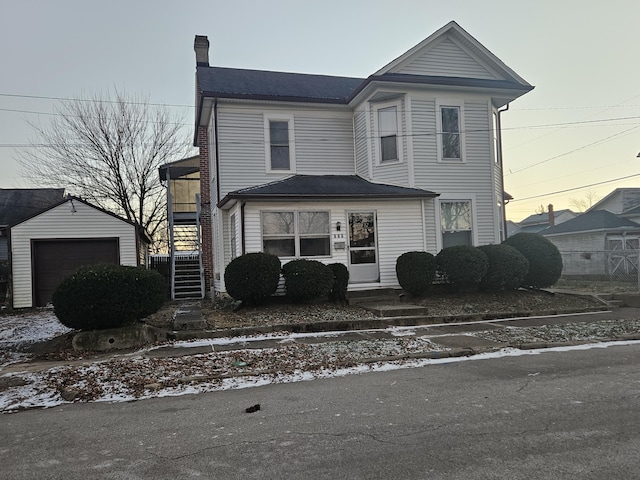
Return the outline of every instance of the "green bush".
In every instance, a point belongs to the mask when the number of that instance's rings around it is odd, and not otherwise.
[[[333,263],[328,265],[334,276],[334,278],[331,291],[329,293],[329,300],[335,303],[342,302],[340,303],[345,303],[349,279],[349,272],[347,267],[341,263]]]
[[[436,268],[447,284],[453,289],[458,291],[472,289],[477,286],[488,270],[489,262],[486,255],[481,251],[474,247],[463,245],[446,247],[438,253],[436,257]]]
[[[165,280],[156,272],[142,268],[109,264],[98,264],[83,267],[65,278],[58,286],[51,297],[55,314],[61,323],[70,328],[85,330],[96,330],[114,328],[131,324],[159,310],[166,298]]]
[[[436,273],[435,258],[432,254],[422,251],[411,251],[403,254],[396,260],[396,273],[399,284],[405,291],[414,296],[420,296],[427,292],[432,284]]]
[[[334,281],[334,275],[329,267],[315,260],[300,259],[291,261],[285,264],[282,269],[283,275],[285,279],[286,295],[294,301],[306,301],[323,296],[327,295],[332,289]]]
[[[481,290],[489,291],[512,290],[520,287],[528,272],[529,266],[527,259],[516,249],[506,244],[493,244],[476,247],[480,250],[487,256],[489,263],[488,271],[482,279],[479,286]]]
[[[545,288],[553,285],[559,280],[563,268],[561,255],[556,246],[542,235],[531,233],[519,233],[502,242],[517,249],[529,262],[529,269],[528,273],[524,279],[522,285],[535,288]]]
[[[242,255],[232,260],[226,268],[224,276],[227,293],[236,300],[241,301],[246,304],[257,304],[274,294],[278,286],[280,275],[281,264],[278,257],[269,253],[256,252]]]

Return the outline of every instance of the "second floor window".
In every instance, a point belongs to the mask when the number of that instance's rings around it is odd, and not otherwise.
[[[289,122],[285,120],[269,120],[269,127],[270,155],[271,170],[281,170],[288,171],[291,169],[290,158],[289,133]]]
[[[378,124],[380,139],[380,161],[382,162],[398,160],[398,156],[397,139],[398,135],[397,120],[397,107],[393,106],[392,107],[382,108],[378,110]]]
[[[461,149],[460,126],[460,108],[456,106],[443,106],[440,111],[441,115],[442,143],[442,160],[462,160]]]

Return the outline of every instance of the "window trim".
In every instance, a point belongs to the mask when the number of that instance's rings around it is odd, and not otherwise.
[[[373,135],[375,147],[375,164],[379,166],[395,165],[403,162],[404,156],[404,148],[402,124],[402,109],[403,99],[378,103],[373,106]],[[396,143],[397,159],[382,160],[382,137],[379,124],[379,112],[389,108],[396,108]]]
[[[439,99],[436,103],[436,128],[437,158],[438,162],[448,163],[453,164],[466,162],[465,120],[464,103],[462,100],[446,99]],[[458,121],[460,148],[460,158],[443,158],[443,136],[442,113],[442,108],[458,108],[459,116]]]
[[[230,256],[231,260],[237,257],[237,232],[236,215],[236,211],[229,216],[230,240]]]
[[[272,114],[263,114],[264,130],[265,160],[266,173],[271,174],[288,174],[295,173],[296,169],[295,162],[295,147],[294,124],[294,116],[291,114],[274,113]],[[273,169],[271,159],[271,146],[270,123],[273,121],[285,121],[288,123],[289,145],[289,169]]]
[[[438,252],[443,249],[442,211],[441,207],[442,203],[461,202],[467,202],[470,204],[471,214],[471,238],[472,246],[478,245],[478,224],[477,220],[475,195],[466,196],[456,195],[450,195],[442,194],[436,203],[436,243]]]
[[[267,209],[259,211],[260,217],[260,239],[261,251],[264,251],[263,213],[293,213],[294,219],[294,230],[293,234],[269,235],[267,237],[294,237],[294,256],[282,256],[278,258],[289,260],[303,258],[320,259],[324,258],[328,259],[332,258],[332,245],[331,241],[332,237],[331,212],[329,209],[299,209],[294,210],[290,209]],[[328,216],[328,232],[325,234],[300,234],[299,214],[304,212],[326,213]],[[327,254],[317,255],[301,255],[301,247],[300,240],[306,238],[324,238],[325,236],[329,241],[329,249]]]

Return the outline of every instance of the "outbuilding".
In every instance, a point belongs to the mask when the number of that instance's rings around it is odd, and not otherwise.
[[[12,226],[9,231],[12,297],[13,308],[22,308],[47,305],[51,300],[52,293],[63,278],[81,266],[98,263],[110,263],[135,266],[146,265],[150,239],[144,231],[134,223],[93,205],[77,197],[68,196],[60,202]]]

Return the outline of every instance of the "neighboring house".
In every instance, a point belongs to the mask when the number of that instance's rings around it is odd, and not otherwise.
[[[25,219],[49,206],[57,203],[61,201],[64,195],[64,189],[48,188],[36,188],[32,189],[0,189],[0,303],[4,302],[8,284],[9,276],[9,246],[8,242],[10,225]]]
[[[56,203],[11,226],[9,232],[9,241],[11,258],[12,304],[14,308],[20,308],[45,305],[50,302],[53,291],[63,278],[74,271],[80,266],[103,262],[125,265],[145,265],[150,238],[135,224],[90,204],[76,197],[68,196]]]
[[[160,180],[166,188],[167,196],[167,208],[169,247],[168,268],[170,275],[170,290],[172,299],[186,298],[202,298],[205,292],[204,277],[201,250],[201,236],[200,215],[201,211],[200,190],[200,156],[194,156],[163,165],[159,169]],[[207,238],[211,238],[210,233]]]
[[[592,206],[588,211],[599,210],[605,210],[640,223],[640,188],[617,188]]]
[[[516,233],[540,233],[545,229],[551,226],[561,224],[580,215],[568,209],[564,209],[555,211],[552,208],[549,212],[538,214],[534,214],[517,223],[518,228],[515,233],[509,233],[510,236]]]
[[[398,286],[395,270],[396,258],[410,250],[425,250],[434,254],[445,246],[461,244],[476,245],[498,243],[504,238],[504,196],[499,124],[501,109],[533,88],[453,21],[367,78],[354,78],[215,67],[209,65],[208,37],[195,36],[197,71],[195,144],[200,147],[201,217],[203,232],[211,231],[213,239],[202,244],[207,286],[218,292],[225,292],[224,269],[235,256],[260,250],[278,255],[283,263],[296,258],[316,259],[324,263],[342,262],[350,269],[350,289]]]
[[[605,210],[589,210],[589,211],[563,223],[539,232],[553,243],[563,255],[563,276],[614,276],[619,277],[630,276],[637,281],[638,261],[638,250],[640,246],[640,224]]]

